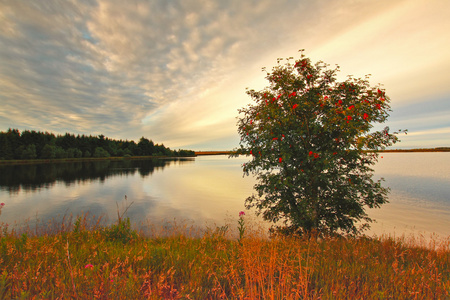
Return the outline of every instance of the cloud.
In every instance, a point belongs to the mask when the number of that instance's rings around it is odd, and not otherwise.
[[[6,1],[0,4],[0,116],[0,127],[45,130],[61,133],[68,132],[105,135],[113,138],[136,139],[145,136],[173,148],[199,145],[213,149],[219,140],[235,141],[237,109],[249,103],[245,88],[263,88],[265,84],[260,68],[274,66],[277,57],[294,56],[301,47],[315,60],[341,64],[343,75],[354,74],[359,77],[371,72],[375,82],[384,82],[394,102],[419,101],[425,97],[450,94],[447,82],[450,58],[446,51],[449,43],[445,36],[450,26],[445,14],[449,5],[446,1],[355,1],[296,1],[292,0],[270,1],[207,1],[197,0],[175,1],[93,1],[39,2]],[[238,146],[229,144],[227,148]]]

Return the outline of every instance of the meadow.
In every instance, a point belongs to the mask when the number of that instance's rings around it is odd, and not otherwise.
[[[448,299],[450,295],[450,240],[426,239],[422,237],[384,237],[378,238],[358,237],[336,237],[332,238],[268,236],[261,226],[247,216],[240,216],[239,222],[204,230],[174,224],[160,228],[147,224],[147,231],[133,229],[129,219],[118,215],[118,222],[110,226],[101,226],[101,220],[84,215],[73,220],[69,218],[60,222],[53,222],[39,228],[26,228],[19,231],[10,228],[5,224],[1,224],[0,261],[0,299],[7,299]]]

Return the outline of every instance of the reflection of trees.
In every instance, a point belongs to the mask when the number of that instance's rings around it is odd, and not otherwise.
[[[170,160],[164,159],[130,160],[114,161],[107,160],[101,161],[92,161],[72,162],[49,164],[8,165],[0,166],[0,188],[8,190],[11,193],[17,192],[22,189],[27,190],[34,190],[53,186],[55,182],[63,182],[69,186],[75,183],[87,182],[98,179],[103,181],[109,177],[121,175],[122,176],[134,175],[137,170],[142,177],[150,176],[156,169],[161,169],[175,161],[181,163],[192,162],[194,159],[180,159]]]

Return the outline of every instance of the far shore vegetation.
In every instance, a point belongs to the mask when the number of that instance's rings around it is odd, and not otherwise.
[[[76,135],[68,133],[64,135],[56,135],[52,133],[32,131],[26,130],[21,132],[17,129],[10,129],[5,132],[0,132],[0,161],[15,161],[19,163],[25,161],[42,160],[51,162],[56,161],[66,161],[76,159],[103,159],[113,157],[188,157],[195,156],[195,152],[191,150],[172,150],[162,144],[155,144],[153,141],[143,137],[137,143],[132,140],[116,140],[108,138],[102,135],[96,136]]]
[[[118,215],[118,222],[109,226],[103,226],[101,220],[88,215],[56,221],[36,229],[31,226],[19,231],[11,230],[8,225],[0,222],[0,299],[7,299],[447,299],[450,295],[450,240],[396,237],[382,237],[376,238],[343,236],[335,237],[268,235],[252,217],[240,212],[238,221],[230,221],[224,226],[201,229],[173,223],[158,227],[151,224],[135,229],[128,218]],[[3,213],[7,213],[7,206],[3,207]]]

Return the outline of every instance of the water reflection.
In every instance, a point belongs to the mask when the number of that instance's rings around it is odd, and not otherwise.
[[[117,205],[123,211],[124,196],[128,195],[130,202],[135,201],[128,214],[132,219],[136,217],[144,217],[152,211],[157,197],[152,194],[148,195],[144,191],[145,186],[151,183],[152,174],[162,174],[162,170],[171,166],[178,167],[195,163],[193,158],[172,159],[129,160],[117,161],[94,161],[70,163],[2,166],[0,170],[0,200],[6,204],[0,217],[0,221],[20,228],[26,223],[33,226],[37,223],[42,224],[54,219],[58,221],[71,214],[75,216],[85,213],[99,217],[104,217],[106,224],[114,222],[117,215]]]
[[[227,222],[235,222],[239,211],[244,209],[245,199],[254,193],[253,187],[255,180],[251,177],[242,177],[241,165],[249,160],[248,156],[230,159],[225,156],[206,156],[193,159],[165,160],[131,160],[29,165],[0,167],[0,202],[5,202],[0,221],[12,224],[26,220],[33,225],[36,221],[43,222],[70,214],[76,215],[88,212],[92,215],[106,217],[105,223],[113,223],[117,217],[117,203],[122,212],[130,202],[134,202],[127,214],[135,223],[144,223],[161,224],[167,221],[187,222],[201,227],[207,224],[220,226]],[[369,215],[377,220],[369,234],[381,234],[436,233],[442,236],[450,236],[450,173],[447,168],[450,163],[450,153],[386,153],[375,167],[375,177],[385,177],[384,186],[390,187],[389,203],[378,209],[369,210]],[[128,198],[128,204],[123,200],[126,194]]]
[[[27,191],[35,191],[44,188],[49,188],[54,186],[56,182],[63,182],[67,187],[77,183],[87,182],[99,179],[102,183],[108,178],[116,176],[124,176],[133,175],[137,172],[143,177],[149,176],[158,168],[162,169],[169,164],[176,162],[179,163],[186,163],[193,162],[193,158],[184,158],[175,160],[161,159],[133,160],[125,160],[113,161],[107,160],[58,163],[47,163],[20,165],[6,165],[0,166],[0,189],[6,190],[10,193],[17,193],[22,190]]]
[[[384,153],[374,168],[376,177],[385,179],[384,186],[390,187],[389,199],[390,203],[384,205],[379,209],[370,210],[369,215],[378,221],[373,225],[371,232],[377,234],[415,235],[420,234],[427,236],[434,233],[442,237],[450,237],[450,173],[448,169],[450,162],[450,153]]]

